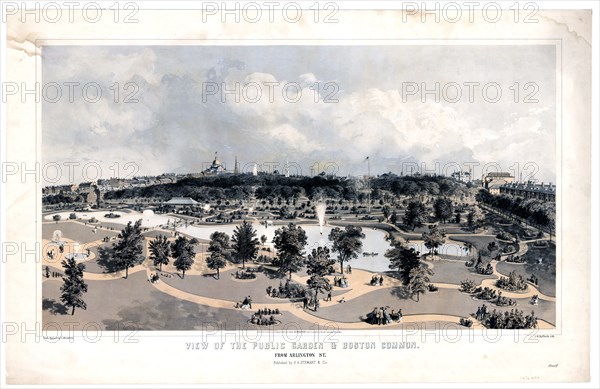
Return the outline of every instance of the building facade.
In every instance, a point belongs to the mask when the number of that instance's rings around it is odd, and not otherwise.
[[[529,181],[528,182],[518,183],[509,183],[500,186],[500,193],[524,198],[525,199],[536,199],[544,201],[556,201],[556,185],[549,183],[546,184],[543,182],[539,184]]]
[[[487,190],[492,194],[501,194],[500,187],[513,182],[515,178],[510,173],[504,172],[491,172],[486,175],[482,177],[482,187]]]

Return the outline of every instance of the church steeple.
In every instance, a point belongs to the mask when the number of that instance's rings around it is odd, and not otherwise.
[[[237,156],[235,156],[234,169],[234,174],[239,174],[239,172]]]

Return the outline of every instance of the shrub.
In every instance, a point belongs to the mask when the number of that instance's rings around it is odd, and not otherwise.
[[[472,293],[475,289],[475,283],[473,280],[467,279],[468,280],[464,280],[461,282],[460,291],[468,293]]]
[[[434,292],[438,291],[438,287],[433,284],[429,284],[428,287],[429,292]]]
[[[496,286],[503,289],[510,291],[524,291],[528,289],[527,281],[521,275],[517,275],[514,271],[510,272],[508,277],[502,277],[496,281]]]
[[[518,255],[510,255],[506,258],[506,262],[513,263],[523,263],[527,260],[526,259],[524,256],[522,257]]]
[[[496,238],[501,240],[510,241],[513,239],[511,235],[503,231],[503,232],[498,233],[496,236]]]
[[[483,300],[490,300],[495,299],[497,298],[497,294],[495,290],[491,289],[488,287],[484,287],[483,289],[480,287],[476,289],[474,293],[476,298]]]
[[[461,318],[459,324],[461,325],[469,328],[472,327],[473,323],[474,322],[470,319]]]

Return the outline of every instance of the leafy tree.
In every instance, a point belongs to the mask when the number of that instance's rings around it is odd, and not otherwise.
[[[477,225],[480,221],[482,217],[481,213],[479,212],[477,208],[473,208],[468,212],[467,217],[467,223],[468,227],[472,229],[477,226]]]
[[[390,222],[391,224],[396,225],[396,224],[398,220],[398,216],[396,210],[393,210],[391,215],[390,218]]]
[[[190,242],[186,237],[180,236],[172,243],[171,248],[172,254],[175,259],[174,264],[177,270],[182,272],[182,278],[186,277],[185,276],[185,272],[190,269],[194,262],[195,254],[193,246]]]
[[[402,282],[405,286],[409,285],[410,279],[410,274],[413,269],[418,268],[421,264],[419,253],[412,247],[409,248],[405,246],[399,241],[393,238],[390,243],[392,248],[386,251],[387,252],[383,255],[390,260],[390,269],[397,269]]]
[[[220,268],[224,267],[226,263],[225,259],[226,257],[226,251],[229,246],[229,237],[226,233],[217,231],[210,235],[210,243],[208,249],[210,255],[207,259],[207,265],[209,268],[217,271],[217,279],[221,278],[220,277]]]
[[[53,216],[53,220],[57,222],[61,220],[61,215],[60,215],[57,214]]]
[[[417,303],[419,300],[420,293],[424,293],[428,290],[428,286],[430,282],[429,276],[433,275],[432,270],[427,267],[421,266],[414,268],[410,271],[408,288],[412,295],[417,294]]]
[[[245,261],[254,258],[257,254],[258,251],[259,241],[256,237],[256,231],[251,224],[244,220],[242,224],[237,226],[234,231],[232,239],[234,252],[235,256],[238,260],[242,259],[242,268],[245,268]]]
[[[72,314],[73,316],[76,308],[87,309],[87,305],[82,298],[83,293],[87,293],[87,285],[83,279],[83,272],[85,269],[85,265],[80,263],[78,265],[73,257],[61,262],[65,272],[65,277],[63,277],[63,284],[61,288],[61,302],[67,307],[72,307]]]
[[[411,200],[408,205],[403,219],[403,223],[412,230],[416,228],[421,226],[425,220],[426,212],[425,205],[421,201],[417,200]]]
[[[462,213],[461,212],[459,209],[456,209],[455,212],[455,222],[456,224],[460,224],[461,220]]]
[[[453,205],[451,200],[445,197],[438,197],[434,202],[433,206],[436,219],[440,220],[444,223],[451,218],[453,211]]]
[[[315,297],[318,301],[318,292],[331,291],[331,286],[328,279],[324,277],[335,272],[333,266],[336,261],[330,258],[330,250],[326,247],[319,247],[312,250],[312,253],[308,255],[307,264],[307,274],[311,276],[307,281],[308,286],[315,291]]]
[[[439,246],[443,245],[445,241],[445,231],[440,229],[437,224],[429,225],[429,231],[422,233],[422,238],[426,247],[430,250],[430,255],[437,254],[437,250]]]
[[[277,250],[278,254],[280,269],[282,275],[289,271],[289,278],[291,279],[292,273],[301,269],[304,263],[304,248],[307,243],[307,236],[305,230],[291,222],[288,226],[281,227],[277,229],[273,240],[275,249]]]
[[[154,266],[159,266],[159,270],[162,271],[162,265],[168,265],[170,260],[169,257],[171,252],[170,248],[170,244],[165,236],[159,235],[149,243],[149,250],[151,254],[150,257],[153,261]]]
[[[264,245],[267,241],[268,239],[266,235],[262,235],[260,238],[261,244]]]
[[[360,226],[347,225],[344,229],[337,227],[332,229],[328,237],[329,240],[333,242],[332,251],[337,252],[338,254],[338,261],[340,264],[341,273],[344,274],[344,262],[358,257],[358,253],[362,251],[362,239],[366,238]]]
[[[126,272],[125,278],[128,279],[128,269],[142,262],[144,258],[143,253],[143,239],[141,227],[142,218],[135,222],[135,224],[128,222],[127,226],[119,233],[120,242],[113,244],[114,252],[113,256],[116,268],[120,270],[125,270]]]
[[[388,220],[390,216],[391,209],[390,206],[386,205],[385,205],[382,210],[385,221],[389,221]]]

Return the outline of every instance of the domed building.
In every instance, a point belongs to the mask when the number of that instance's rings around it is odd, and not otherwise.
[[[215,153],[215,157],[210,167],[203,171],[201,175],[208,176],[217,175],[225,172],[225,168],[224,167],[218,158],[217,153]]]

